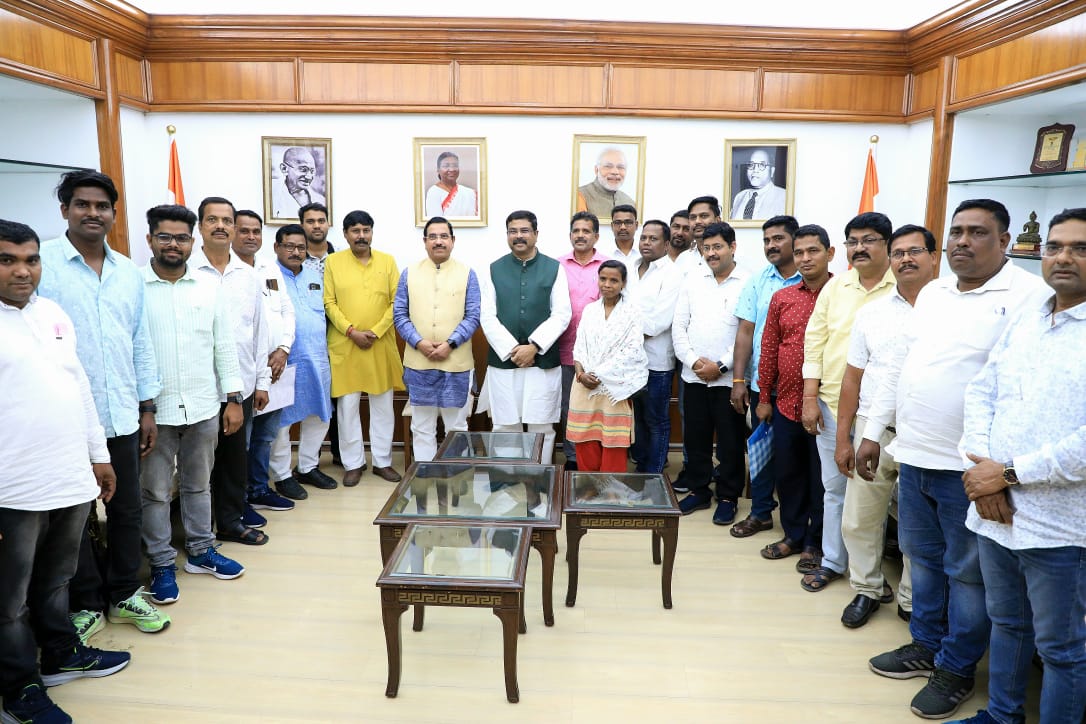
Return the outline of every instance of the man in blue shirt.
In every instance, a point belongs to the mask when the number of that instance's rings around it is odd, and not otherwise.
[[[99,419],[104,429],[117,478],[117,492],[106,505],[107,517],[104,565],[100,570],[88,530],[83,535],[78,569],[69,587],[73,623],[84,642],[104,626],[104,612],[113,623],[132,623],[143,632],[159,632],[169,625],[171,619],[144,599],[139,582],[142,522],[139,476],[140,458],[152,451],[157,435],[153,401],[161,389],[157,367],[144,316],[144,282],[131,259],[112,250],[105,240],[114,222],[118,193],[110,177],[94,171],[80,170],[64,174],[57,189],[61,213],[69,225],[65,235],[41,244],[43,274],[39,293],[57,302],[72,319],[76,330],[78,355],[89,379]]]
[[[760,400],[757,378],[762,336],[771,299],[774,293],[784,287],[799,283],[801,279],[793,258],[794,235],[799,226],[797,220],[791,216],[773,216],[763,224],[763,250],[769,264],[747,283],[738,302],[736,316],[740,319],[733,356],[733,380],[731,403],[736,412],[744,413],[748,406],[755,410]],[[742,538],[773,528],[772,513],[776,506],[773,496],[774,482],[771,466],[766,466],[751,482],[752,507],[749,516],[730,528],[731,535]]]
[[[281,427],[272,445],[269,468],[269,478],[281,494],[296,500],[307,499],[308,493],[299,483],[299,478],[321,489],[330,489],[339,486],[335,480],[321,471],[318,466],[322,443],[327,433],[332,414],[330,365],[328,355],[324,301],[323,275],[312,265],[306,263],[306,237],[300,225],[291,224],[278,228],[274,245],[278,266],[295,313],[295,333],[287,364],[295,368],[295,391],[293,404],[283,409],[279,422]],[[295,476],[291,471],[290,426],[299,422],[298,463]]]

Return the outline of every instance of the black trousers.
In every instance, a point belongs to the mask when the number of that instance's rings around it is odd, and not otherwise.
[[[226,404],[221,405],[219,434],[211,480],[212,506],[213,517],[217,530],[222,531],[231,529],[240,523],[245,510],[248,480],[247,431],[252,416],[253,406],[253,399],[251,395],[243,401],[244,422],[238,430],[230,435],[224,435],[221,423],[221,415],[225,410]]]
[[[821,549],[823,525],[823,502],[824,490],[821,477],[821,465],[814,436],[805,431],[801,422],[788,419],[775,406],[773,420],[773,469],[780,509],[780,517],[785,536],[803,546]]]
[[[709,486],[715,479],[717,500],[737,500],[742,494],[746,480],[745,457],[746,439],[748,432],[744,417],[733,409],[730,402],[731,386],[711,386],[683,381],[682,385],[685,392],[683,415],[685,427],[685,444],[687,452],[686,475],[692,494],[710,496]],[[716,455],[719,462],[714,473],[713,462],[713,444],[714,432],[717,440]]]
[[[0,696],[12,696],[30,683],[39,683],[38,648],[42,651],[42,660],[53,661],[65,657],[79,641],[69,618],[68,583],[76,569],[82,532],[85,528],[90,502],[50,511],[25,511],[0,507],[0,530],[4,536],[0,544]]]
[[[140,482],[139,431],[131,434],[109,438],[107,443],[117,481],[115,494],[105,506],[107,515],[104,560],[98,560],[91,539],[89,525],[85,525],[79,551],[78,567],[69,586],[69,604],[73,612],[83,610],[105,611],[107,605],[114,605],[130,597],[140,586],[142,511]]]

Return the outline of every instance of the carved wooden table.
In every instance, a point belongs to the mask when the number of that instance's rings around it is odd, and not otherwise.
[[[485,462],[508,463],[542,463],[543,433],[509,432],[479,432],[453,431],[447,435],[435,455],[435,462]]]
[[[448,522],[462,525],[527,526],[530,531],[530,544],[540,552],[542,566],[542,602],[545,626],[553,626],[553,573],[557,547],[557,532],[562,523],[561,487],[556,466],[501,463],[480,460],[473,462],[414,462],[375,519],[374,524],[379,526],[382,561],[387,562],[409,523]],[[421,603],[414,608],[414,631],[423,630],[424,608]]]
[[[395,697],[398,693],[401,671],[400,617],[410,604],[491,608],[501,622],[503,631],[504,669],[507,699],[515,704],[519,699],[517,672],[518,621],[523,618],[523,596],[530,530],[526,527],[434,524],[410,524],[376,582],[381,591],[382,613],[388,660],[387,697]]]
[[[667,475],[578,472],[566,472],[564,483],[564,511],[566,520],[567,554],[569,572],[566,607],[575,606],[578,582],[579,550],[580,540],[588,529],[652,530],[652,561],[659,566],[661,562],[660,544],[663,543],[662,574],[661,587],[664,608],[672,608],[671,584],[681,512]]]

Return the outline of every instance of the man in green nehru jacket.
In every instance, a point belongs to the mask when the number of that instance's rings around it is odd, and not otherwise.
[[[522,431],[525,423],[528,431],[544,433],[543,463],[548,464],[552,461],[555,436],[554,424],[560,419],[561,370],[557,340],[570,322],[571,310],[566,274],[557,261],[537,251],[538,225],[536,215],[530,211],[513,211],[506,219],[507,239],[511,252],[491,264],[487,273],[481,275],[481,323],[489,344],[488,367],[479,403],[479,411],[489,410],[495,432]]]

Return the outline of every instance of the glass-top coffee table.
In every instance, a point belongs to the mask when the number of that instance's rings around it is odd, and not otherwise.
[[[415,462],[407,472],[373,522],[379,526],[382,561],[387,562],[409,523],[445,522],[466,525],[525,526],[530,530],[530,544],[539,551],[542,562],[542,590],[544,621],[547,626],[553,626],[553,581],[554,561],[557,550],[557,532],[562,522],[561,490],[556,466],[532,464],[513,464],[477,461],[473,463],[455,462]],[[414,631],[422,630],[424,614],[422,606],[415,606]]]
[[[522,432],[481,432],[453,431],[447,435],[435,455],[435,461],[443,462],[458,461],[463,462],[480,461],[501,462],[540,463],[542,459],[543,434]]]
[[[410,604],[491,608],[502,623],[506,693],[510,703],[520,701],[517,674],[518,623],[523,619],[523,597],[530,531],[527,527],[425,523],[409,525],[378,578],[377,585],[381,590],[382,614],[388,661],[387,697],[397,696],[400,679],[402,651],[400,632],[400,617]]]
[[[662,594],[664,608],[672,608],[671,584],[677,541],[680,510],[669,480],[665,474],[631,474],[583,472],[566,472],[564,483],[564,511],[566,519],[567,557],[569,572],[566,607],[575,606],[578,581],[579,547],[581,537],[590,529],[652,530],[652,562],[661,564],[660,543],[663,542]]]

